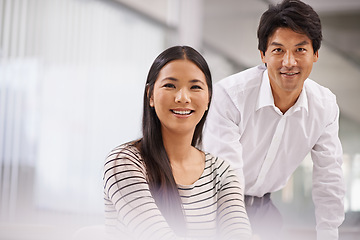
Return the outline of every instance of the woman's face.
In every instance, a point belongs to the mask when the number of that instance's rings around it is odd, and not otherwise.
[[[154,85],[154,89],[151,97],[150,98],[150,106],[155,108],[155,111],[162,125],[162,132],[167,131],[178,133],[193,133],[196,126],[199,122],[208,108],[209,100],[209,92],[208,87],[204,73],[193,63],[193,62],[186,60],[175,60],[168,63],[162,68]]]

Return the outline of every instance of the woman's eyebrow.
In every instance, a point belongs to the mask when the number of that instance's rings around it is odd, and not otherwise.
[[[179,80],[173,77],[166,77],[160,80],[161,82],[169,80],[172,81],[176,82]],[[204,85],[205,85],[204,81],[197,79],[193,79],[188,82],[193,83],[200,83]]]
[[[202,80],[196,79],[190,80],[191,83],[200,83],[205,85],[205,84]]]
[[[167,81],[165,80],[175,81],[175,82],[179,80],[173,77],[166,77],[162,79],[160,80],[163,81]]]

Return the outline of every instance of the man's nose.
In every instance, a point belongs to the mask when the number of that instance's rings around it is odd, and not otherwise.
[[[291,67],[296,65],[297,63],[297,61],[293,53],[289,52],[287,52],[284,56],[283,61],[283,65],[286,67]]]

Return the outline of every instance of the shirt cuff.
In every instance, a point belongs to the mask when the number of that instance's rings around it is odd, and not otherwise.
[[[340,239],[338,237],[338,229],[329,229],[327,230],[317,230],[317,240],[336,240]]]

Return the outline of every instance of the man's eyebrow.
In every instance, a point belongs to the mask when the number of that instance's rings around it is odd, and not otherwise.
[[[277,46],[283,46],[283,44],[276,42],[271,42],[270,45]]]
[[[301,42],[295,45],[296,46],[300,46],[307,45],[310,43],[306,40],[305,40]]]
[[[296,46],[300,46],[307,45],[310,43],[306,40],[305,40],[301,42],[295,45]],[[277,42],[273,42],[271,43],[270,44],[270,45],[277,46],[283,46],[283,44]]]

